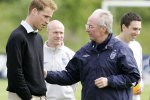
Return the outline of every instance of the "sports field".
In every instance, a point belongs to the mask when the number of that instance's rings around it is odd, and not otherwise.
[[[6,88],[7,84],[7,80],[0,79],[0,100],[7,100],[7,93]],[[141,96],[141,100],[150,100],[150,84],[145,84],[144,90]],[[81,85],[79,84],[75,93],[76,97],[77,100],[81,100]]]

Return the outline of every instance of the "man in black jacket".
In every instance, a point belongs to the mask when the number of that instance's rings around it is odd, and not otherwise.
[[[8,100],[45,100],[46,91],[46,87],[43,74],[43,41],[41,37],[37,32],[42,29],[42,28],[48,24],[50,18],[52,17],[53,13],[57,8],[57,7],[54,1],[50,0],[32,0],[30,5],[29,8],[28,15],[26,19],[27,20],[22,21],[20,26],[13,31],[10,36],[8,40],[6,48],[7,58],[7,64],[8,72],[7,70],[8,84],[7,91],[9,91],[8,94]]]

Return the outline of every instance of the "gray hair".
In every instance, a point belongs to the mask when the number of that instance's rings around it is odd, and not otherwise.
[[[113,17],[113,16],[110,11],[105,10],[101,9],[96,9],[92,14],[92,15],[96,15],[98,18],[98,25],[103,26],[107,28],[108,33],[112,33]]]

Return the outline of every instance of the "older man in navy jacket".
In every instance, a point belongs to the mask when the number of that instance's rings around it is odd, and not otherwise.
[[[45,73],[46,81],[52,84],[66,85],[70,85],[75,83],[81,81],[82,87],[82,99],[80,100],[132,100],[132,89],[133,83],[137,83],[140,78],[140,76],[132,51],[127,45],[113,37],[112,32],[112,27],[113,19],[112,14],[108,11],[100,9],[96,9],[91,15],[88,19],[86,26],[86,30],[88,34],[91,41],[84,46],[78,51],[76,52],[75,56],[71,59],[66,67],[66,70],[53,72],[54,71],[45,71]]]

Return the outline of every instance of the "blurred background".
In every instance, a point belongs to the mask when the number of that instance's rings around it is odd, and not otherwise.
[[[114,17],[113,33],[115,35],[119,34],[120,30],[120,19],[123,14],[127,12],[132,11],[138,13],[142,18],[143,19],[142,24],[142,28],[141,33],[137,39],[140,42],[143,49],[143,77],[145,84],[144,92],[142,94],[142,100],[150,100],[150,87],[150,74],[150,68],[149,64],[150,54],[150,45],[149,47],[150,39],[150,29],[149,31],[150,25],[150,12],[149,14],[150,8],[150,1],[148,0],[129,0],[131,1],[125,0],[55,0],[58,6],[58,9],[54,14],[52,19],[57,19],[64,23],[65,27],[65,45],[76,51],[82,46],[89,41],[88,35],[85,31],[85,25],[88,17],[95,9],[100,8],[106,9],[110,10]],[[28,9],[29,3],[32,0],[0,0],[0,79],[0,96],[1,100],[6,100],[7,96],[6,88],[7,84],[6,73],[7,69],[6,68],[6,60],[5,49],[6,43],[10,34],[20,23],[20,22],[26,18]],[[81,89],[81,85],[77,90],[78,91],[76,94],[77,100],[80,100],[81,92],[80,94]],[[42,36],[44,41],[46,40],[46,33],[45,28],[43,31],[39,31]]]

